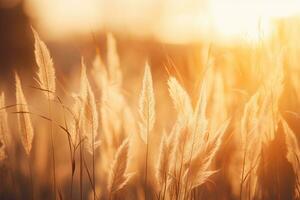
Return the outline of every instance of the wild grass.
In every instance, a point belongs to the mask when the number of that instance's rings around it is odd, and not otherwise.
[[[300,199],[300,150],[298,136],[289,124],[288,115],[281,108],[281,100],[286,94],[287,73],[284,66],[289,53],[279,48],[263,49],[265,58],[256,60],[259,65],[270,65],[272,73],[267,70],[261,73],[255,88],[251,95],[232,88],[237,86],[233,76],[229,70],[215,68],[213,60],[207,61],[202,78],[197,87],[199,91],[187,87],[185,80],[179,69],[175,68],[175,74],[168,70],[168,75],[163,84],[169,94],[160,93],[155,67],[146,62],[143,75],[139,74],[142,80],[138,85],[139,90],[133,95],[137,104],[133,106],[124,90],[124,84],[127,80],[123,75],[115,38],[111,34],[107,34],[107,56],[104,62],[98,50],[92,63],[82,58],[77,91],[61,91],[57,83],[59,79],[56,75],[55,67],[46,44],[41,40],[37,32],[33,29],[37,70],[36,86],[28,87],[21,82],[22,74],[15,73],[15,101],[7,103],[4,92],[0,96],[0,163],[9,169],[11,182],[4,178],[1,183],[7,191],[12,191],[19,195],[13,195],[0,191],[1,199],[12,199],[20,195],[24,199],[125,199],[191,200],[198,199]],[[32,90],[36,90],[38,99],[47,101],[46,112],[31,103],[32,99],[28,94]],[[163,109],[167,109],[167,104],[172,104],[173,110],[162,120]],[[24,170],[23,164],[28,163],[28,170]],[[16,117],[18,128],[13,126]],[[46,169],[39,165],[47,163]],[[49,141],[40,139],[49,136]],[[297,82],[294,77],[292,84]],[[52,164],[50,171],[48,163]]]

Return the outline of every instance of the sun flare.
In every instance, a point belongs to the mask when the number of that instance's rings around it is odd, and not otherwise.
[[[251,1],[247,0],[211,0],[210,3],[211,15],[213,23],[214,28],[220,37],[227,39],[237,38],[247,38],[251,40],[257,40],[268,37],[272,33],[276,19],[298,15],[300,10],[300,1],[294,0],[278,0],[274,1],[266,0],[255,0]]]

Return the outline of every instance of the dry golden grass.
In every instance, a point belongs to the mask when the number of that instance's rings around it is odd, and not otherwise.
[[[24,95],[21,82],[18,74],[16,72],[15,76],[16,86],[16,100],[18,116],[18,123],[19,131],[21,135],[21,140],[26,153],[29,155],[32,147],[32,143],[34,134],[34,132],[31,120],[31,115],[30,117],[27,101]]]
[[[229,68],[219,69],[213,66],[213,58],[205,65],[198,85],[194,88],[190,89],[176,68],[163,83],[170,94],[162,97],[155,80],[157,75],[154,71],[154,67],[146,63],[140,91],[133,95],[138,103],[134,107],[128,100],[124,88],[125,77],[123,75],[115,38],[111,34],[107,34],[107,59],[103,61],[100,54],[96,55],[91,68],[82,57],[80,78],[77,91],[65,91],[61,94],[53,62],[46,44],[42,41],[34,29],[35,55],[37,66],[37,86],[30,87],[38,93],[37,97],[48,103],[48,111],[39,110],[30,104],[31,98],[26,99],[23,90],[30,90],[21,81],[19,75],[15,72],[16,98],[15,103],[7,103],[3,91],[0,96],[0,164],[10,169],[11,179],[0,180],[11,193],[5,194],[4,199],[19,199],[19,195],[26,199],[142,199],[175,200],[200,199],[300,199],[300,152],[298,137],[289,124],[286,113],[281,108],[281,100],[286,94],[287,71],[284,67],[284,60],[288,60],[288,52],[275,46],[272,50],[264,46],[265,58],[256,60],[259,65],[269,65],[273,68],[261,72],[256,87],[248,94],[235,88],[239,83],[230,72]],[[174,111],[168,115],[167,124],[163,124],[160,113],[161,103],[169,104],[173,103]],[[46,169],[40,169],[40,162],[46,162],[52,165]],[[299,89],[296,84],[300,76],[293,79],[291,87]],[[18,128],[14,129],[13,122],[17,116]],[[44,152],[36,146],[42,141]],[[50,138],[43,141],[41,135]],[[22,166],[28,161],[28,168]],[[43,177],[34,176],[43,173]],[[39,157],[41,151],[46,153]],[[234,62],[231,60],[225,67]],[[18,148],[23,145],[24,151]]]

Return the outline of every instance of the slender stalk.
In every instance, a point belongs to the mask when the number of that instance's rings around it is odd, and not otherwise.
[[[245,169],[246,155],[246,149],[245,149],[243,157],[242,172],[241,182],[240,185],[240,200],[242,200],[242,193],[243,187],[244,177]]]
[[[92,187],[93,186],[93,182],[91,174],[89,171],[89,169],[85,159],[85,156],[84,151],[82,155],[83,155],[83,163],[87,174],[89,179],[89,181],[91,185]],[[95,199],[97,199],[97,195],[96,192],[93,187],[92,188],[93,190],[95,195]]]
[[[71,200],[73,199],[73,185],[74,179],[73,166],[73,162],[75,162],[74,158],[73,157],[72,166],[72,171],[71,180],[71,184],[70,188],[71,186],[70,191],[71,195],[70,193]]]
[[[177,176],[177,171],[176,173],[177,165],[177,161],[178,159],[176,155],[175,158],[173,171],[174,177],[171,177],[176,180],[175,176],[176,178]],[[170,199],[173,199],[173,193],[171,193]],[[177,190],[175,192],[178,190],[175,188]],[[176,195],[177,197],[177,194]]]
[[[177,193],[178,193],[176,197],[176,200],[179,198],[180,194],[181,186],[180,182],[181,182],[182,171],[183,163],[185,148],[187,136],[187,134],[184,138],[183,149],[181,157],[180,166],[179,174],[178,187],[177,185],[178,189]],[[189,130],[185,130],[183,131],[187,131]],[[183,133],[186,134],[188,133]]]
[[[75,160],[72,153],[71,139],[69,135],[68,136],[68,141],[70,150],[70,154],[71,170],[71,177],[70,192],[70,197],[71,197],[70,199],[72,200],[73,188],[73,169],[74,171],[73,166],[74,168],[73,163],[74,161],[75,163]]]
[[[70,199],[72,200],[73,188],[73,162],[75,162],[73,153],[72,152],[72,143],[70,134],[67,134],[68,143],[69,147],[70,155],[71,173],[72,175],[70,187],[70,194],[71,192],[70,197],[71,197]],[[62,102],[60,98],[58,96],[58,99],[62,107],[63,111],[63,115],[65,127],[68,132],[68,126],[66,118],[65,107]],[[75,153],[75,150],[74,151]]]
[[[250,174],[249,178],[248,187],[248,199],[251,200],[251,180],[252,176]]]
[[[51,122],[50,136],[51,144],[52,160],[53,179],[54,193],[54,199],[56,200],[57,196],[56,193],[57,189],[56,180],[56,172],[55,155],[54,141],[53,136],[53,128],[52,111],[50,98],[50,94],[48,91],[47,95],[48,93],[48,107],[49,115],[51,120],[50,124]]]
[[[149,150],[148,139],[148,135],[147,133],[147,137],[146,152],[146,157],[145,172],[145,184],[144,182],[145,186],[145,199],[147,200],[147,178],[148,164],[148,154]]]
[[[167,175],[165,175],[164,187],[163,192],[163,200],[165,199],[166,192],[167,186]]]
[[[53,122],[52,115],[51,102],[50,93],[56,91],[50,91],[50,89],[49,84],[50,86],[49,79],[49,74],[46,66],[49,64],[46,59],[50,59],[50,60],[52,59],[44,56],[47,56],[44,51],[48,52],[47,47],[45,51],[45,49],[43,49],[41,42],[39,38],[35,33],[35,31],[32,32],[34,32],[35,42],[35,49],[38,46],[41,51],[40,54],[41,63],[37,63],[39,66],[40,70],[43,70],[45,75],[45,80],[42,80],[43,86],[47,91],[48,109],[49,114],[51,121],[51,131],[50,136],[51,144],[52,158],[53,178],[54,195],[54,199],[56,200],[57,196],[56,194],[57,190],[56,181],[56,174],[55,155],[54,143],[53,134]],[[36,54],[35,55],[37,60],[37,57],[39,57],[36,52]]]
[[[147,200],[147,186],[148,182],[147,184],[148,167],[148,161],[149,145],[149,135],[150,129],[149,131],[149,126],[150,120],[149,122],[149,117],[150,111],[148,106],[147,113],[147,123],[146,127],[147,131],[146,136],[147,139],[145,140],[147,141],[146,146],[146,156],[145,171],[145,184],[144,182],[145,186],[145,200]],[[149,102],[146,103],[149,105]]]
[[[72,200],[73,188],[73,169],[74,171],[73,166],[74,168],[73,163],[74,162],[75,162],[74,156],[72,152],[72,144],[71,139],[69,134],[66,136],[68,137],[68,141],[70,153],[71,170],[71,174],[72,178],[71,177],[70,191],[71,195],[70,193],[71,200]],[[74,153],[75,155],[75,151],[74,149]]]
[[[76,161],[75,159],[76,151],[78,147],[78,145],[81,145],[81,141],[79,140],[79,143],[80,144],[76,144],[76,140],[75,139],[75,144],[73,144],[73,151],[72,156],[73,154],[72,161],[72,170],[71,185],[71,200],[72,200],[73,194],[73,184],[74,180],[75,168]],[[74,134],[76,134],[75,138],[78,134],[78,128],[76,128],[76,133]],[[76,127],[78,127],[78,123],[76,120]],[[80,162],[80,171],[82,166]],[[81,153],[80,156],[80,161],[82,160],[81,157]],[[79,132],[79,136],[80,138],[78,139],[82,138],[81,137]],[[82,191],[82,188],[80,188],[80,191]],[[81,182],[81,177],[80,180]]]
[[[84,184],[82,184],[83,178],[83,155],[82,148],[83,150],[81,139],[82,141],[81,131],[80,131],[79,135],[80,141],[79,139],[80,143],[79,145],[80,157],[80,200],[83,200],[83,189],[82,185]]]
[[[95,179],[95,148],[94,144],[95,146],[94,135],[94,123],[92,123],[92,168],[93,184],[93,198],[94,200],[96,199],[95,184],[96,186]]]
[[[30,182],[31,194],[31,200],[34,200],[34,188],[33,179],[32,170],[32,166],[31,162],[30,155],[28,155],[27,158],[28,169],[30,178]]]
[[[191,164],[194,149],[195,141],[197,126],[196,124],[193,130],[193,134],[192,145],[191,149],[190,156],[188,164],[188,167],[190,167],[190,162]],[[188,173],[187,175],[187,179],[185,184],[184,195],[183,197],[185,198],[187,191],[188,183],[189,179],[190,171],[186,172]]]

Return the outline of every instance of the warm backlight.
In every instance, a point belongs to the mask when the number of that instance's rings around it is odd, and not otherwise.
[[[300,1],[294,0],[224,0],[211,0],[210,4],[212,20],[213,20],[213,26],[215,30],[221,37],[229,39],[230,38],[242,37],[247,39],[256,40],[267,37],[272,31],[273,26],[275,20],[280,18],[287,17],[299,14],[300,8]]]
[[[214,40],[229,41],[244,39],[249,39],[255,41],[259,39],[266,38],[271,34],[276,19],[289,16],[298,15],[300,10],[300,0],[229,0],[187,1],[169,0],[165,1],[153,0],[123,0],[120,4],[115,1],[101,0],[55,0],[49,1],[31,0],[27,0],[28,13],[35,18],[39,27],[43,28],[45,33],[58,37],[71,35],[75,32],[84,33],[88,33],[99,30],[112,31],[126,31],[132,34],[145,36],[146,35],[154,36],[165,42],[180,43],[191,42],[209,37]]]

